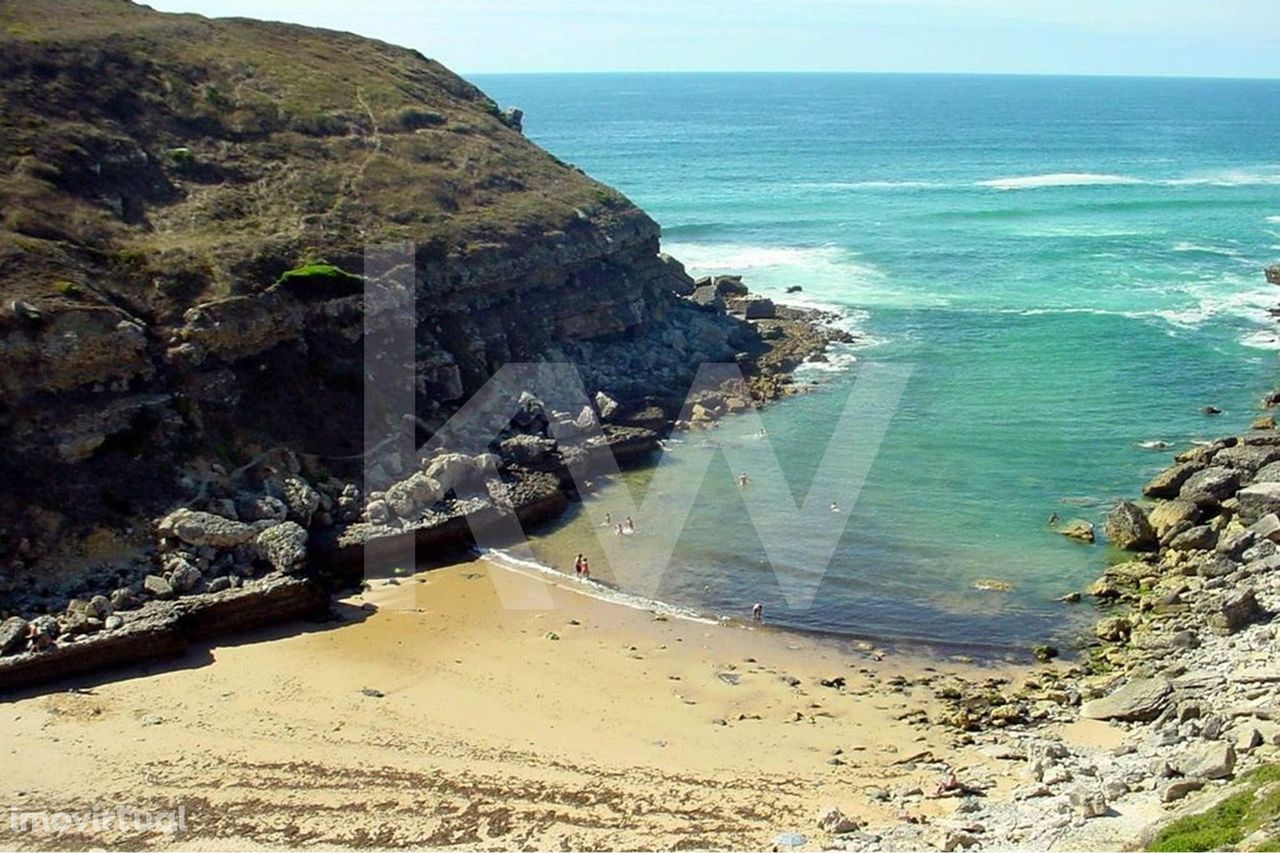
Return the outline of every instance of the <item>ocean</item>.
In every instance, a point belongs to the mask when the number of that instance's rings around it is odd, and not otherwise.
[[[664,462],[697,477],[698,498],[687,520],[648,504],[625,548],[658,548],[656,531],[681,530],[671,563],[653,592],[662,601],[717,616],[745,617],[761,601],[769,624],[881,641],[913,640],[1002,652],[1046,641],[1069,645],[1094,612],[1090,604],[1068,606],[1055,599],[1086,584],[1119,555],[1104,544],[1080,545],[1049,530],[1049,515],[1100,523],[1116,498],[1137,496],[1145,479],[1168,463],[1173,446],[1237,431],[1258,415],[1257,399],[1276,386],[1280,328],[1268,312],[1280,299],[1260,269],[1280,254],[1280,81],[820,74],[479,75],[475,81],[502,104],[522,107],[529,138],[629,196],[663,225],[663,246],[695,274],[741,273],[754,292],[838,310],[860,342],[801,372],[820,389],[760,413],[796,501],[805,500],[828,445],[857,456],[857,442],[833,433],[860,372],[872,364],[910,369],[910,378],[854,505],[840,507],[841,535],[830,560],[819,528],[832,518],[795,521],[785,569],[821,579],[812,601],[788,601],[721,452],[725,443],[759,453],[764,443],[742,422],[670,445]],[[578,550],[593,554],[593,576],[615,582],[586,507],[534,537],[538,560],[563,570]],[[590,500],[605,508],[629,492],[640,500],[651,470],[606,485]],[[1006,592],[976,587],[984,578],[1008,583]]]

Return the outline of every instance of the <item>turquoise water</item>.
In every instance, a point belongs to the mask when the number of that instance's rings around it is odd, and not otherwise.
[[[1108,560],[1107,548],[1071,543],[1047,530],[1048,514],[1099,521],[1114,498],[1133,495],[1168,456],[1139,446],[1156,439],[1178,444],[1243,427],[1256,413],[1255,400],[1277,383],[1278,330],[1266,311],[1280,301],[1259,270],[1280,256],[1280,82],[882,75],[535,75],[479,77],[478,83],[501,102],[524,107],[529,138],[626,193],[664,226],[664,247],[697,273],[740,272],[757,291],[781,296],[790,284],[804,287],[799,301],[840,307],[864,342],[821,372],[823,391],[768,409],[763,415],[796,498],[803,498],[861,363],[912,365],[913,374],[812,606],[788,608],[748,521],[727,464],[716,460],[676,551],[678,570],[664,576],[659,597],[722,613],[740,614],[761,600],[772,623],[839,633],[1011,646],[1070,634],[1082,616],[1052,599],[1089,581]],[[559,563],[566,549],[594,548],[584,514],[542,544],[542,557]],[[673,451],[671,462],[714,451],[691,440]],[[979,577],[1013,582],[1008,594],[974,589]],[[644,548],[644,533],[672,520],[640,518],[633,548]],[[715,438],[750,445],[731,423]],[[1215,420],[1200,413],[1210,403],[1226,411]]]

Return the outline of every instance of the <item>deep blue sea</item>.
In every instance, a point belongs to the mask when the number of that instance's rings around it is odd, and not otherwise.
[[[1243,428],[1257,413],[1256,398],[1277,385],[1280,330],[1268,313],[1280,300],[1260,269],[1280,259],[1280,81],[801,74],[480,76],[476,82],[502,104],[522,107],[529,138],[629,196],[663,225],[663,246],[694,273],[741,272],[753,290],[780,297],[794,284],[804,288],[790,300],[840,308],[863,342],[805,374],[825,383],[820,392],[768,408],[762,415],[796,498],[803,499],[833,431],[858,372],[866,364],[910,365],[913,373],[855,506],[842,508],[843,532],[834,558],[791,556],[804,569],[826,573],[812,606],[788,607],[718,449],[694,438],[670,448],[668,464],[690,466],[699,453],[716,456],[657,597],[717,614],[742,615],[758,600],[773,624],[852,635],[1022,647],[1047,637],[1067,640],[1089,612],[1053,599],[1090,581],[1115,553],[1065,540],[1048,529],[1049,514],[1100,522],[1116,497],[1134,496],[1171,453],[1142,447],[1158,440],[1177,445]],[[539,557],[561,566],[573,550],[600,551],[582,511],[539,542]],[[652,509],[626,547],[645,549],[646,533],[678,522]],[[606,505],[620,487],[640,496],[649,473],[638,473],[594,498]],[[729,423],[714,438],[751,447],[746,427]],[[1006,580],[1009,592],[976,589],[978,579]],[[610,567],[602,554],[593,573],[608,580]],[[794,528],[801,551],[808,535],[801,523]],[[1207,404],[1225,410],[1215,419],[1201,413]]]

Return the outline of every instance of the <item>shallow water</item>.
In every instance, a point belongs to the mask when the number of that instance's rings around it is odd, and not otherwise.
[[[1108,559],[1107,549],[1068,542],[1047,529],[1049,513],[1099,522],[1116,496],[1132,496],[1168,456],[1139,446],[1156,439],[1178,444],[1241,428],[1255,413],[1255,399],[1275,385],[1280,334],[1266,311],[1278,301],[1259,268],[1280,257],[1280,82],[837,75],[678,75],[495,75],[478,82],[502,103],[522,106],[529,137],[627,194],[664,225],[664,247],[698,273],[742,272],[754,290],[778,296],[791,284],[804,287],[799,301],[840,308],[863,344],[810,374],[826,383],[820,392],[767,409],[762,415],[796,500],[805,498],[861,364],[909,366],[911,377],[857,501],[829,514],[825,496],[815,497],[812,517],[765,520],[795,530],[783,566],[769,561],[721,452],[692,439],[671,452],[669,463],[704,481],[655,594],[678,603],[739,616],[761,600],[772,623],[839,633],[1011,646],[1071,634],[1086,608],[1067,608],[1052,599],[1089,581]],[[587,550],[607,578],[605,552],[617,544],[639,564],[665,565],[662,532],[682,529],[668,507],[653,501],[630,538],[601,546],[583,512],[539,539],[535,550],[548,562],[565,567],[578,550]],[[813,601],[789,607],[772,569],[821,577]],[[753,450],[753,424],[728,423],[713,436]],[[835,435],[837,452],[827,463],[845,467],[866,444]],[[830,562],[820,540],[831,532],[835,514],[844,526]],[[1011,582],[1009,593],[974,589],[982,577]],[[599,508],[621,500],[616,484],[601,491]],[[1200,413],[1210,403],[1226,410],[1216,421]],[[624,478],[639,490],[651,472]],[[638,586],[654,586],[650,566]]]

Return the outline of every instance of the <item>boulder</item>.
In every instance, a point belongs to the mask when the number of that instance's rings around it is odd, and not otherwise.
[[[1218,533],[1207,525],[1199,525],[1187,529],[1177,534],[1169,541],[1168,546],[1171,550],[1180,551],[1205,551],[1213,549],[1216,545],[1218,540]]]
[[[485,478],[487,462],[491,461],[490,455],[472,457],[459,453],[442,453],[424,462],[423,472],[427,477],[437,481],[446,492],[450,490],[463,491],[469,488],[481,489]]]
[[[1101,720],[1142,721],[1154,719],[1167,705],[1171,689],[1169,682],[1163,679],[1134,679],[1107,696],[1084,703],[1081,708],[1081,716],[1088,719]]]
[[[1113,576],[1104,574],[1089,585],[1086,589],[1086,593],[1091,596],[1103,600],[1114,600],[1119,598],[1134,587],[1125,583]]]
[[[1182,463],[1164,470],[1151,479],[1143,488],[1143,494],[1151,498],[1166,499],[1175,498],[1188,478],[1205,467],[1199,463]]]
[[[1149,512],[1148,519],[1160,540],[1164,541],[1170,532],[1183,525],[1189,527],[1199,520],[1203,514],[1203,510],[1195,503],[1183,500],[1170,500],[1159,504]]]
[[[223,576],[214,579],[208,583],[206,591],[212,594],[222,592],[232,588],[234,583],[229,576]]]
[[[110,600],[114,612],[133,610],[140,606],[140,602],[132,589],[126,588],[118,588],[111,593]]]
[[[1251,525],[1247,532],[1254,534],[1258,540],[1265,540],[1274,543],[1280,542],[1280,515],[1270,513],[1259,519]]]
[[[530,392],[524,390],[519,397],[517,412],[512,416],[511,424],[520,430],[545,434],[548,423],[546,411],[543,402]],[[434,458],[438,459],[445,455],[459,456],[463,454],[443,454]],[[424,467],[435,460],[424,460]],[[428,469],[427,473],[432,474]]]
[[[144,580],[143,585],[143,590],[156,598],[163,599],[169,599],[174,597],[175,592],[173,588],[165,578],[155,575],[147,575]]]
[[[739,275],[720,275],[713,278],[713,286],[717,294],[722,297],[744,297],[748,295],[749,291]]]
[[[850,818],[843,814],[840,809],[832,807],[825,810],[818,820],[818,827],[825,832],[838,835],[851,833],[857,831],[861,828],[861,823],[855,819]]]
[[[613,398],[604,392],[600,391],[595,394],[594,401],[601,419],[607,421],[612,419],[618,414],[619,408],[619,403]]]
[[[657,257],[666,272],[666,282],[669,289],[678,296],[687,296],[694,291],[695,282],[687,272],[683,264],[677,259],[665,253],[659,253]]]
[[[1265,482],[1253,484],[1242,489],[1236,494],[1239,502],[1238,515],[1242,523],[1246,525],[1252,525],[1267,515],[1280,513],[1280,482]]]
[[[1105,642],[1122,643],[1128,640],[1132,632],[1132,625],[1128,619],[1122,616],[1103,618],[1095,625],[1095,633],[1097,637]]]
[[[692,302],[700,306],[709,307],[723,308],[725,302],[714,286],[697,286],[689,298]]]
[[[1255,545],[1258,540],[1256,532],[1250,528],[1228,536],[1220,534],[1216,549],[1219,553],[1233,560],[1241,560],[1244,554]]]
[[[422,472],[416,472],[405,480],[391,485],[384,494],[384,499],[389,509],[399,517],[413,519],[421,515],[422,510],[432,505],[441,499],[445,491],[440,483]]]
[[[1172,781],[1161,790],[1161,801],[1166,804],[1176,802],[1203,788],[1205,784],[1203,779],[1184,778]]]
[[[1183,485],[1179,493],[1179,498],[1197,503],[1217,503],[1233,494],[1240,485],[1241,473],[1236,469],[1223,466],[1216,466],[1193,473]]]
[[[1173,767],[1185,777],[1205,779],[1211,780],[1229,778],[1234,771],[1236,760],[1236,753],[1233,745],[1224,741],[1208,741],[1196,744],[1178,752],[1169,760]]]
[[[1280,265],[1273,265],[1265,268],[1264,272],[1267,281],[1274,285],[1280,285]]]
[[[1280,482],[1280,462],[1274,462],[1260,468],[1254,475],[1252,481],[1253,483]]]
[[[1195,575],[1206,578],[1226,577],[1233,574],[1240,569],[1241,565],[1224,554],[1216,553],[1194,562]]]
[[[379,525],[387,523],[391,518],[391,509],[389,505],[385,500],[379,499],[371,499],[366,506],[364,512],[365,517],[370,523]]]
[[[588,406],[584,406],[579,413],[573,420],[573,424],[579,431],[586,432],[598,428],[600,425],[595,412]]]
[[[1246,588],[1232,593],[1224,598],[1220,606],[1215,608],[1209,619],[1211,625],[1222,634],[1233,634],[1266,616],[1266,612],[1258,602],[1254,590]]]
[[[1241,444],[1235,446],[1222,449],[1214,455],[1212,461],[1215,466],[1225,466],[1251,473],[1255,472],[1269,464],[1280,461],[1280,447]]]
[[[26,620],[20,617],[15,616],[4,620],[0,625],[0,655],[5,655],[17,653],[25,648],[28,631],[28,624]]]
[[[100,619],[105,619],[113,614],[114,608],[109,598],[103,595],[99,594],[91,597],[88,603],[88,611],[94,616]]]
[[[320,495],[307,481],[295,476],[290,476],[283,479],[279,485],[279,496],[288,508],[288,516],[305,527],[310,525],[312,517],[319,507],[321,500]]]
[[[772,319],[776,317],[776,309],[772,300],[765,298],[745,299],[740,306],[745,320],[753,320]]]
[[[1071,792],[1069,798],[1072,806],[1080,817],[1087,820],[1105,816],[1109,813],[1109,808],[1104,794],[1100,791],[1094,791],[1078,789]]]
[[[169,584],[176,594],[188,594],[194,591],[203,578],[202,573],[196,567],[186,560],[175,555],[166,559],[165,564]]]
[[[231,548],[251,541],[258,534],[258,529],[252,525],[224,518],[210,513],[179,509],[162,519],[159,524],[159,531],[162,536],[177,539],[187,544],[198,547],[206,545],[221,549]]]
[[[262,521],[283,521],[288,517],[289,508],[282,500],[275,496],[262,494],[242,494],[235,499],[237,513],[240,519],[247,522]]]
[[[1157,538],[1144,510],[1129,501],[1121,501],[1108,515],[1104,527],[1104,531],[1108,539],[1117,547],[1127,550],[1148,550],[1157,546]]]
[[[257,543],[262,556],[278,571],[287,574],[296,573],[305,567],[307,552],[307,531],[295,522],[287,521],[262,531],[258,536]]]
[[[536,467],[548,465],[554,461],[553,457],[557,448],[556,440],[521,434],[504,439],[499,444],[500,455],[510,463],[522,467]]]

